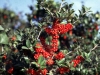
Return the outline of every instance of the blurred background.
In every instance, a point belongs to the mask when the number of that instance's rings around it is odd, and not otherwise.
[[[29,24],[30,18],[30,14],[32,14],[32,10],[31,9],[30,11],[31,7],[35,7],[33,8],[34,10],[37,4],[37,0],[0,0],[0,25],[2,25],[7,28],[8,27],[10,27],[14,29],[18,29],[18,28],[22,29],[26,26],[29,26],[30,22]],[[100,7],[99,6],[100,0],[95,0],[97,1],[93,0],[92,1],[90,0],[66,0],[66,2],[69,3],[67,4],[74,3],[73,8],[74,9],[76,14],[80,13],[79,12],[78,10],[81,10],[83,4],[84,5],[87,7],[91,7],[91,9],[92,13],[96,13],[98,12],[99,14],[100,10],[99,11]],[[61,2],[61,0],[53,0],[56,2]]]
[[[19,15],[20,18],[26,21],[27,21],[27,19],[25,15],[27,13],[31,13],[30,9],[29,8],[30,4],[31,5],[35,6],[37,2],[35,1],[37,0],[0,0],[0,8],[8,8],[6,9],[12,10],[18,15]],[[83,4],[88,7],[91,7],[91,9],[93,12],[94,13],[98,11],[100,11],[99,8],[100,10],[99,3],[100,5],[100,0],[91,0],[93,1],[89,0],[82,0],[84,1],[80,0],[65,0],[69,3],[74,3],[73,7],[76,11],[74,12],[78,13],[78,10],[81,9],[82,4]],[[56,2],[60,2],[62,0],[55,0]]]

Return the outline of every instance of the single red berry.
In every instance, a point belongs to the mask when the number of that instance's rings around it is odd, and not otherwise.
[[[48,69],[44,69],[42,70],[41,71],[42,75],[46,75],[48,71],[46,70]]]
[[[35,75],[37,74],[35,70],[30,68],[29,68],[27,72],[28,74]]]
[[[4,54],[2,58],[4,59],[8,58],[7,57],[6,53],[5,56]]]
[[[7,19],[7,17],[8,16],[4,15],[4,19]]]
[[[8,69],[7,72],[7,73],[12,74],[14,69],[12,68],[14,67],[12,67]]]
[[[37,59],[41,56],[39,55],[43,55],[40,53],[36,53],[35,55],[34,53],[34,58]]]
[[[11,39],[13,41],[17,40],[16,39],[16,36],[12,36]]]

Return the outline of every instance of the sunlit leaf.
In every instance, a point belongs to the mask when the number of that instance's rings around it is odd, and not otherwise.
[[[4,29],[0,24],[0,30],[4,30]]]
[[[9,40],[8,35],[7,37],[6,33],[2,32],[1,34],[0,32],[0,44],[8,44]]]

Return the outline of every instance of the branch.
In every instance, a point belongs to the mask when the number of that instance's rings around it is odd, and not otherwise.
[[[41,29],[37,37],[37,40],[39,40],[39,37],[41,33],[43,30],[44,29]]]
[[[94,51],[98,46],[98,44],[94,46],[95,47],[91,49],[90,52]]]
[[[67,55],[72,53],[78,49],[81,47],[79,45],[78,47],[74,49],[74,51],[71,51],[66,54]]]
[[[57,12],[60,12],[63,4],[63,0],[62,1],[60,5],[59,11]]]
[[[83,13],[81,14],[84,15],[88,13],[90,11],[87,11]]]
[[[53,18],[53,13],[47,8],[44,7],[44,9],[48,11]]]

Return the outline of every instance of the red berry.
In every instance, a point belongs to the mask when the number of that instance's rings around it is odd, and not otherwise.
[[[7,72],[7,73],[12,74],[13,72],[13,67],[12,67],[8,69]]]
[[[53,65],[54,63],[53,59],[49,58],[51,59],[47,59],[47,63],[46,61],[47,65]]]
[[[65,67],[61,67],[56,70],[61,74],[67,73],[71,70],[69,68]]]
[[[65,57],[64,53],[60,52],[54,57],[58,60],[60,60]]]
[[[27,73],[32,75],[36,75],[37,74],[35,70],[33,69],[28,69]]]

